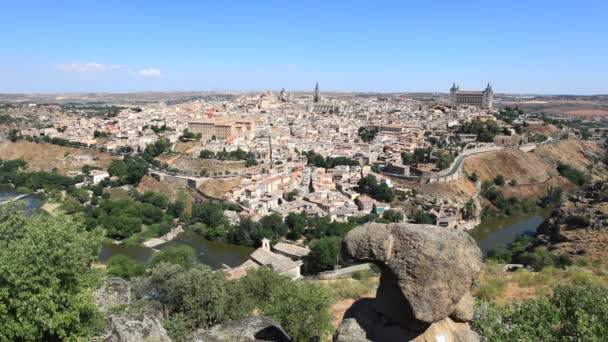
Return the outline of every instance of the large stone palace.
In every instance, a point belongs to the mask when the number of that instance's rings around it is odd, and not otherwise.
[[[489,82],[487,86],[483,91],[466,91],[460,90],[458,84],[457,86],[455,82],[450,90],[450,104],[455,105],[463,104],[477,106],[483,108],[491,109],[493,101],[493,91]]]

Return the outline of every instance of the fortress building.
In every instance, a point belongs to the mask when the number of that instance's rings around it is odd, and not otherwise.
[[[463,104],[477,106],[481,108],[490,109],[492,108],[493,98],[493,91],[489,82],[487,86],[483,91],[461,91],[455,82],[450,90],[450,104],[454,105],[458,105]]]

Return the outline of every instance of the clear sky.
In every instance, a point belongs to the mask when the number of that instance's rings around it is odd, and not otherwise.
[[[608,93],[608,0],[548,1],[543,0],[461,1],[266,1],[260,0],[238,1],[219,0],[211,1],[4,1],[0,7],[0,92],[54,92],[180,90],[264,90],[269,89],[312,90],[317,80],[322,90],[382,91],[447,91],[455,80],[463,89],[481,89],[490,80],[496,92],[593,94]]]

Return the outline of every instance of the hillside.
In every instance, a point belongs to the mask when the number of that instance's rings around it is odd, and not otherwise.
[[[565,163],[579,170],[589,173],[593,180],[605,179],[608,174],[605,167],[597,163],[598,158],[604,153],[603,149],[594,143],[583,141],[562,141],[541,146],[531,152],[524,152],[517,150],[504,150],[493,153],[487,153],[467,158],[464,165],[464,173],[469,174],[477,173],[481,180],[492,180],[499,175],[503,175],[507,182],[514,178],[518,183],[513,187],[508,187],[504,193],[508,196],[516,196],[524,198],[537,197],[543,195],[549,186],[560,186],[567,189],[574,188],[570,182],[559,175],[556,168],[559,163]]]
[[[90,150],[71,147],[48,144],[38,144],[26,141],[20,141],[15,143],[5,142],[0,144],[0,158],[5,159],[22,159],[26,161],[28,166],[28,171],[51,171],[55,169],[62,174],[66,174],[70,171],[80,171],[83,165],[87,164],[105,169],[107,169],[113,158],[117,158],[111,154]]]

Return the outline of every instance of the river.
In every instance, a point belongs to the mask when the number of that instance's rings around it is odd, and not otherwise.
[[[536,210],[532,213],[504,218],[490,218],[485,220],[478,226],[469,232],[476,241],[484,254],[488,251],[499,246],[505,246],[512,242],[517,236],[526,233],[533,234],[541,223],[552,213],[550,208]],[[187,232],[179,235],[176,239],[156,247],[159,251],[169,246],[184,245],[192,246],[197,253],[199,262],[206,264],[215,269],[220,268],[225,264],[232,267],[240,264],[246,260],[253,251],[253,248],[235,245],[216,241],[209,241],[192,232]],[[117,245],[111,242],[105,242],[100,253],[100,261],[106,262],[112,255],[123,254],[146,264],[152,257],[155,252],[154,250],[143,246],[135,246]],[[43,204],[43,199],[33,193],[22,199],[26,204],[28,210],[33,211]],[[12,188],[0,188],[0,202],[16,197],[18,195]]]
[[[500,246],[505,246],[514,241],[516,237],[522,234],[534,234],[540,225],[551,213],[551,208],[540,209],[528,214],[508,217],[494,218],[484,219],[481,224],[469,232],[476,241],[484,254],[488,251]]]
[[[248,259],[249,255],[254,251],[254,248],[242,246],[216,241],[210,241],[193,232],[184,232],[174,239],[155,248],[159,250],[172,246],[190,246],[196,251],[199,262],[210,266],[215,269],[221,268],[223,264],[231,267],[238,266]],[[140,262],[145,263],[149,262],[156,251],[150,248],[143,246],[127,246],[120,244],[115,244],[111,241],[107,241],[102,245],[102,249],[99,257],[101,262],[105,262],[111,257],[118,254],[124,254]]]

